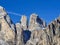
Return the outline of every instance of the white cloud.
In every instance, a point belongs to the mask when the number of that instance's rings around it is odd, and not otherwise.
[[[13,12],[11,12],[7,11],[8,14],[12,14],[17,16],[21,16],[23,15]]]

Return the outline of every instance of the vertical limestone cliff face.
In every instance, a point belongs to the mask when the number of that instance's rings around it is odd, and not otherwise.
[[[49,44],[52,45],[60,45],[60,17],[57,18],[57,19],[50,23],[46,29],[47,34],[49,35],[49,39],[47,40],[49,40]]]
[[[15,33],[12,29],[11,27],[10,29],[10,26],[7,20],[6,19],[7,14],[4,9],[4,8],[0,6],[0,45],[3,41],[3,43],[7,43],[2,45],[8,45],[6,44],[11,45],[15,44],[14,43]]]
[[[16,45],[24,45],[23,40],[23,36],[22,32],[23,34],[23,29],[20,23],[17,23],[16,26],[17,33],[16,38]]]
[[[27,17],[24,15],[23,15],[20,22],[21,22],[21,27],[22,25],[23,30],[27,30]]]
[[[50,23],[50,24],[46,26],[45,20],[44,22],[41,18],[38,18],[40,17],[36,14],[31,14],[29,22],[29,24],[27,18],[24,14],[22,17],[20,23],[13,24],[13,23],[10,18],[8,14],[7,16],[7,14],[3,7],[0,6],[0,45],[60,45],[60,17],[59,17],[55,20]]]

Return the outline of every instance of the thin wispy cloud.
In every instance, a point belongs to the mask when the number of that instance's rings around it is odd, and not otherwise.
[[[7,11],[8,14],[12,14],[18,16],[22,16],[22,15],[18,13],[12,12]]]

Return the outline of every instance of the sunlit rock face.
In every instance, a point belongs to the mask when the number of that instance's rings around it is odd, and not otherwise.
[[[36,30],[32,31],[32,32],[30,40],[27,41],[26,45],[47,45],[47,43],[46,36],[47,36],[45,32],[43,31],[45,30]]]
[[[4,17],[7,13],[6,12],[2,6],[0,6],[0,18]]]
[[[60,45],[60,17],[59,17],[50,23],[48,23],[50,24],[46,26],[45,20],[44,22],[41,18],[40,19],[38,15],[34,13],[32,15],[31,13],[30,19],[28,24],[28,22],[27,17],[23,15],[20,22],[15,24],[14,25],[10,18],[8,14],[7,14],[5,10],[1,5],[0,7],[0,45]]]
[[[9,45],[13,45],[14,43],[15,33],[12,29],[8,23],[8,22],[5,17],[7,16],[7,14],[3,7],[0,6],[0,38],[1,40],[7,42],[5,43],[9,43]]]
[[[21,19],[21,25],[24,30],[27,30],[27,18],[24,14]]]
[[[16,26],[16,32],[17,30],[16,34],[17,32],[16,37],[16,45],[24,45],[23,39],[23,35],[22,32],[23,34],[23,29],[20,23],[17,23]]]
[[[60,43],[60,32],[59,34],[60,30],[60,17],[58,17],[58,18],[50,23],[46,29],[47,34],[49,35],[49,39],[47,40],[49,40],[49,44],[52,45],[60,45],[59,41]]]
[[[39,30],[44,27],[46,27],[46,26],[45,22],[41,19],[39,17],[37,14],[31,14],[29,24],[29,29],[30,31],[38,29]]]

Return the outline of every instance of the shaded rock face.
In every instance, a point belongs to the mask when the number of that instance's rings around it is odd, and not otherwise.
[[[31,31],[27,30],[24,30],[22,34],[23,34],[23,40],[25,44],[30,38],[31,36]]]
[[[7,14],[3,7],[0,6],[0,45],[60,45],[60,17],[59,17],[53,21],[48,25],[46,26],[45,20],[44,22],[41,18],[38,18],[40,17],[36,15],[38,14],[31,14],[30,19],[28,24],[28,21],[26,16],[22,16],[20,23],[13,24],[13,23],[10,18],[8,14],[7,16]]]

